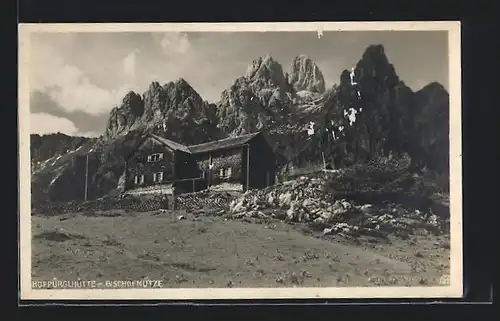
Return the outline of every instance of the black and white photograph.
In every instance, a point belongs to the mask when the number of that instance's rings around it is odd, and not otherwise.
[[[21,24],[19,28],[20,249],[21,299],[188,299],[460,297],[462,293],[461,94],[460,23],[450,22],[239,23],[99,24]]]

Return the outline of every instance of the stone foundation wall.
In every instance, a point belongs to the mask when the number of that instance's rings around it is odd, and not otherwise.
[[[151,197],[133,197],[131,196],[120,199],[121,198],[111,198],[95,200],[84,202],[79,202],[75,201],[71,202],[56,202],[39,204],[34,208],[32,208],[32,215],[42,214],[43,215],[55,215],[69,213],[96,211],[104,211],[118,209],[140,212],[144,212],[155,211],[163,208],[163,198],[159,195]]]
[[[123,198],[111,198],[101,199],[84,202],[73,201],[71,202],[47,202],[32,208],[32,215],[48,215],[48,216],[71,213],[116,210],[122,210],[134,212],[147,212],[156,211],[166,208],[166,204],[162,195],[156,195],[138,196],[128,195]],[[209,208],[222,209],[228,208],[230,199],[230,195],[224,192],[216,193],[205,191],[180,195],[176,197],[176,209],[183,209],[189,211],[196,210],[209,207]],[[171,209],[171,196],[169,196],[169,206]]]

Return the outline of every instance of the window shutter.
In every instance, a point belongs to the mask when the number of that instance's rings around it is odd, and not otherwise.
[[[152,158],[152,155],[150,155],[147,157],[147,161],[150,162],[151,162]]]
[[[136,174],[134,180],[136,185],[137,183],[138,185],[139,179],[139,178]]]
[[[159,160],[162,160],[164,155],[165,154],[161,153],[157,155],[159,155]]]

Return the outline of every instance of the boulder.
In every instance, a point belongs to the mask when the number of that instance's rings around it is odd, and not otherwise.
[[[373,211],[373,206],[370,204],[364,204],[366,205],[362,205],[360,208],[361,211],[366,214],[371,214]]]

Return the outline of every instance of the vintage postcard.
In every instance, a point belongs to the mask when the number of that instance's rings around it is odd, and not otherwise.
[[[444,22],[369,22],[125,24],[23,24],[19,26],[20,250],[21,299],[164,299],[417,298],[462,297],[461,65],[460,22]]]

